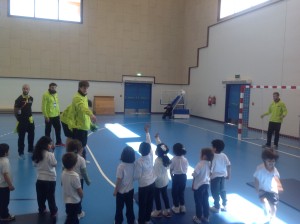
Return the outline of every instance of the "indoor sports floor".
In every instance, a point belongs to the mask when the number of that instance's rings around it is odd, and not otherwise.
[[[228,198],[228,211],[210,215],[210,224],[245,223],[265,223],[255,189],[246,184],[253,181],[253,174],[257,165],[261,163],[261,145],[265,143],[261,138],[261,133],[257,132],[251,134],[258,137],[256,140],[238,141],[237,136],[237,127],[193,117],[188,119],[162,120],[161,115],[129,115],[119,114],[112,116],[98,116],[99,131],[89,134],[87,159],[91,162],[87,165],[89,175],[92,181],[90,186],[84,186],[83,209],[87,215],[79,222],[83,224],[114,224],[115,200],[113,193],[113,186],[116,171],[122,149],[128,144],[137,150],[139,143],[145,140],[144,125],[149,123],[153,143],[155,144],[154,138],[155,132],[159,133],[162,141],[172,148],[173,144],[179,142],[183,144],[187,150],[187,158],[189,162],[191,172],[199,159],[199,153],[201,148],[210,146],[213,139],[223,139],[226,145],[225,151],[232,163],[232,178],[226,182]],[[36,178],[35,169],[32,165],[30,154],[26,154],[26,160],[19,160],[17,152],[17,134],[13,133],[15,126],[15,117],[11,114],[0,114],[0,142],[10,144],[10,152],[9,156],[15,189],[11,194],[10,213],[16,215],[16,221],[11,223],[22,224],[51,223],[49,216],[39,218],[36,198],[35,185]],[[282,179],[294,179],[300,184],[300,140],[294,140],[281,138],[279,143],[285,143],[278,148],[280,157],[276,166],[280,173]],[[195,209],[191,187],[192,179],[188,179],[186,194],[186,200],[187,214],[175,215],[170,218],[152,219],[153,223],[165,223],[184,224],[193,223],[192,219]],[[61,158],[65,151],[63,147],[55,148],[55,154],[58,161],[57,172],[56,201],[59,209],[56,223],[61,224],[65,222],[65,211],[60,183],[60,176],[62,169]],[[300,210],[280,202],[278,206],[278,223],[298,224],[300,219]],[[36,125],[35,142],[44,134],[44,121],[41,114],[34,115]],[[284,193],[300,206],[300,197],[297,197],[296,192],[291,190],[293,186],[282,186],[287,189]],[[138,215],[138,207],[135,203],[135,214]],[[135,192],[137,192],[137,186],[135,182]],[[171,205],[173,199],[169,198]],[[139,156],[137,152],[136,159]]]

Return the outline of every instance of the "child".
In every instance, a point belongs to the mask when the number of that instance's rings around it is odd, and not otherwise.
[[[154,172],[157,178],[155,181],[155,187],[154,196],[156,208],[151,214],[152,217],[156,218],[161,217],[164,215],[166,217],[171,217],[171,213],[170,209],[169,200],[167,193],[167,189],[169,181],[168,172],[169,166],[171,162],[168,156],[167,155],[169,151],[169,148],[163,142],[162,144],[158,134],[156,134],[155,139],[156,139],[157,147],[155,153],[157,156],[154,166]],[[160,194],[161,194],[165,205],[165,209],[162,213],[161,208]]]
[[[121,156],[121,163],[118,165],[116,175],[117,179],[113,195],[116,196],[116,207],[115,220],[115,224],[122,224],[123,220],[123,211],[124,203],[126,206],[126,215],[128,224],[135,224],[135,217],[133,209],[133,197],[134,193],[133,184],[134,166],[135,158],[135,153],[132,147],[127,146],[123,150]]]
[[[139,208],[138,223],[149,223],[151,218],[151,212],[153,207],[153,203],[155,183],[154,183],[156,178],[154,174],[153,165],[153,153],[151,147],[151,141],[149,131],[149,127],[147,124],[144,128],[146,135],[146,142],[142,142],[139,147],[139,152],[141,156],[135,163],[134,175],[134,179],[137,179],[139,185],[138,192]]]
[[[80,203],[83,197],[83,190],[82,190],[79,176],[74,170],[74,169],[76,165],[78,156],[74,153],[69,152],[63,155],[62,161],[64,168],[63,172],[62,173],[61,179],[63,190],[64,204],[65,202],[67,218],[66,219],[65,224],[79,224],[78,213],[80,209]]]
[[[185,157],[186,151],[184,147],[181,143],[176,143],[173,147],[173,153],[176,155],[172,158],[170,168],[170,172],[172,179],[172,191],[173,205],[172,210],[175,214],[184,213],[186,212],[184,193],[186,185],[187,179],[187,172],[189,164],[187,159]]]
[[[12,191],[15,189],[12,182],[10,175],[10,163],[8,158],[9,150],[9,145],[8,145],[4,143],[0,145],[0,200],[0,221],[10,221],[15,220],[15,216],[10,214],[9,211],[8,207],[10,199],[10,191]]]
[[[48,201],[49,210],[52,218],[56,218],[57,213],[58,209],[56,205],[55,197],[56,179],[56,172],[55,168],[57,164],[54,154],[50,151],[52,146],[52,142],[51,137],[43,136],[37,142],[33,152],[32,159],[33,163],[37,170],[37,175],[36,188],[38,207],[39,214],[46,214],[46,207],[45,202]]]
[[[81,184],[81,188],[83,189],[83,180],[85,181],[87,185],[90,185],[91,182],[88,175],[86,167],[86,163],[85,159],[81,156],[83,150],[82,143],[78,140],[70,140],[67,146],[67,152],[72,152],[76,154],[77,156],[77,160],[76,164],[74,168],[74,171],[79,175]],[[78,219],[80,219],[84,217],[86,212],[82,211],[81,201],[80,200],[78,214]]]
[[[282,186],[279,179],[279,173],[275,166],[275,162],[276,162],[278,158],[278,154],[271,150],[267,149],[262,152],[262,157],[263,163],[258,166],[254,174],[255,182],[255,186],[264,210],[265,214],[269,216],[270,223],[275,219],[278,201],[279,199],[278,192],[283,190]]]
[[[209,148],[205,148],[201,150],[200,162],[196,165],[196,166],[192,175],[193,177],[193,181],[192,188],[194,192],[194,197],[196,209],[196,214],[193,218],[193,221],[198,224],[202,222],[209,222],[209,200],[208,202],[209,197],[208,192],[210,177],[210,173],[211,163],[213,159],[214,155],[213,150]]]
[[[173,108],[171,104],[168,104],[165,108],[164,106],[165,111],[162,117],[162,119],[166,119],[164,118],[169,117],[170,120],[172,118],[172,114]]]
[[[216,139],[212,141],[212,148],[214,153],[214,157],[212,162],[211,175],[211,193],[214,200],[214,206],[209,209],[214,213],[218,213],[220,209],[220,196],[222,199],[222,204],[223,206],[221,210],[223,211],[227,211],[226,204],[227,204],[227,200],[225,188],[225,178],[230,180],[231,172],[231,164],[227,156],[222,152],[224,149],[225,145],[223,141],[219,139]]]

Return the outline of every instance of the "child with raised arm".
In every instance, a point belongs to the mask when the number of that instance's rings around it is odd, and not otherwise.
[[[56,179],[56,172],[55,168],[57,164],[57,161],[53,153],[50,151],[52,147],[52,142],[51,137],[43,136],[37,142],[32,155],[32,159],[33,163],[36,168],[37,172],[36,191],[37,195],[38,209],[40,215],[47,213],[45,202],[48,201],[49,210],[52,218],[56,218],[57,213],[58,209],[56,205],[55,197]]]
[[[171,162],[168,156],[167,155],[169,151],[169,149],[167,145],[161,142],[158,132],[155,136],[157,147],[155,153],[157,157],[154,164],[154,172],[157,178],[155,181],[155,187],[154,196],[156,208],[151,214],[152,217],[157,218],[164,216],[168,218],[172,216],[170,209],[169,199],[168,197],[167,190],[169,181],[168,172],[169,167]],[[162,209],[160,195],[161,195],[164,202],[165,208],[162,212]]]
[[[212,141],[212,148],[214,153],[214,157],[212,162],[211,175],[211,193],[214,200],[214,206],[210,207],[210,211],[217,213],[220,211],[220,197],[222,198],[222,206],[221,210],[223,211],[227,211],[227,199],[225,187],[225,179],[230,179],[231,173],[231,164],[227,156],[227,155],[222,152],[224,150],[225,146],[224,142],[220,139],[216,139]]]
[[[172,191],[173,205],[172,210],[175,214],[184,213],[186,212],[184,193],[185,191],[187,179],[187,172],[189,164],[187,159],[185,157],[186,151],[184,147],[181,143],[176,143],[173,147],[173,152],[175,156],[172,158],[170,168],[170,172],[172,180]]]
[[[62,164],[63,162],[64,169],[62,173],[61,179],[63,190],[64,204],[65,202],[67,218],[66,219],[65,224],[79,224],[78,213],[80,209],[80,203],[83,197],[83,191],[81,187],[80,178],[79,176],[74,170],[78,158],[76,154],[71,152],[67,152],[69,153],[64,154],[62,160]]]
[[[9,211],[8,207],[10,200],[10,191],[12,191],[15,189],[12,182],[10,171],[10,163],[8,158],[9,150],[9,145],[4,143],[3,143],[1,144],[0,145],[0,200],[0,221],[11,221],[15,220],[15,216],[10,214]]]
[[[135,162],[134,179],[138,181],[139,188],[138,189],[139,213],[138,217],[138,221],[140,224],[149,223],[151,218],[151,214],[153,206],[154,193],[155,183],[155,179],[156,179],[153,168],[153,153],[151,147],[151,140],[149,132],[149,126],[145,125],[144,129],[146,133],[146,142],[142,142],[139,147],[139,152],[142,156]]]
[[[211,163],[213,159],[214,155],[212,149],[208,148],[204,148],[201,150],[200,161],[196,166],[192,175],[193,177],[193,181],[192,188],[194,192],[194,197],[196,210],[196,214],[193,218],[193,221],[198,224],[201,224],[201,222],[205,222],[205,223],[209,222],[209,196],[208,191],[210,179],[210,175]]]
[[[113,195],[116,197],[116,205],[115,220],[115,224],[123,224],[123,213],[124,203],[126,206],[126,216],[128,224],[135,224],[135,217],[133,207],[133,198],[134,192],[133,183],[134,167],[135,157],[135,153],[132,147],[126,146],[123,150],[121,156],[121,163],[118,165],[116,175],[117,179]]]
[[[81,155],[83,151],[82,143],[78,140],[74,139],[76,140],[71,140],[67,145],[67,152],[72,152],[76,154],[77,156],[77,160],[76,164],[74,168],[74,171],[79,175],[81,184],[81,188],[83,189],[83,182],[84,180],[87,185],[90,185],[91,182],[88,175],[86,167],[86,161]],[[78,219],[80,219],[84,217],[85,215],[85,213],[82,209],[81,201],[80,200],[78,214]]]
[[[267,149],[262,152],[262,157],[263,163],[258,166],[254,174],[255,183],[255,187],[262,205],[265,215],[267,215],[269,219],[269,223],[275,220],[276,216],[277,206],[279,199],[279,194],[278,196],[279,191],[283,191],[281,183],[279,179],[280,178],[279,173],[275,166],[275,162],[276,162],[278,158],[278,154],[272,150]]]

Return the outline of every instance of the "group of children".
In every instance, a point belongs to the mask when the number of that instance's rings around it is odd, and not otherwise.
[[[75,224],[79,223],[79,219],[84,217],[85,213],[82,210],[81,203],[83,196],[83,179],[88,186],[91,183],[87,173],[85,159],[81,156],[83,148],[81,142],[78,140],[71,140],[67,146],[67,152],[62,156],[62,161],[64,169],[61,175],[61,183],[63,191],[63,197],[66,208],[66,212],[67,216],[65,224]],[[56,169],[57,161],[52,150],[52,139],[46,136],[42,136],[37,142],[32,153],[32,160],[37,172],[36,190],[38,209],[39,215],[44,215],[48,213],[46,206],[47,201],[50,212],[51,219],[56,220],[58,209],[56,205],[55,195],[56,183]],[[8,209],[10,193],[14,188],[11,178],[10,169],[10,164],[8,159],[9,147],[7,144],[0,144],[0,221],[11,221],[15,219],[15,216],[11,215]]]
[[[174,144],[173,149],[174,157],[170,160],[168,156],[169,149],[167,145],[161,142],[158,133],[155,136],[157,146],[155,152],[157,156],[153,166],[153,153],[151,147],[151,140],[149,132],[149,126],[145,126],[146,138],[146,142],[142,142],[139,147],[140,158],[135,161],[135,153],[133,149],[128,146],[123,149],[121,156],[121,162],[117,168],[116,175],[117,179],[113,195],[116,196],[116,203],[115,224],[119,224],[123,223],[123,209],[126,204],[126,216],[128,224],[151,224],[150,218],[172,217],[172,213],[177,214],[186,212],[184,195],[187,179],[188,161],[185,157],[186,151],[184,147],[181,143]],[[231,173],[231,163],[224,151],[225,145],[223,141],[219,139],[212,140],[212,148],[203,148],[200,153],[200,160],[194,169],[192,188],[194,196],[196,214],[192,218],[195,224],[209,223],[209,212],[218,213],[220,211],[227,211],[227,200],[225,186],[225,180],[230,179]],[[278,202],[278,191],[283,190],[279,178],[279,174],[275,166],[275,162],[278,158],[278,154],[274,151],[267,149],[262,152],[263,163],[257,169],[254,174],[256,188],[266,214],[270,222],[275,219],[276,213],[276,205]],[[138,218],[136,222],[133,207],[133,198],[134,192],[133,183],[136,179],[138,182],[138,203],[139,205]],[[173,202],[172,209],[170,206],[167,190],[169,181],[168,173],[169,171],[172,179],[172,188],[171,190]],[[209,205],[209,184],[211,189],[211,194],[214,200],[214,204],[211,208]],[[164,202],[165,209],[162,208],[160,195]],[[155,208],[153,211],[153,200],[155,204]],[[220,204],[220,197],[222,200],[222,207]]]
[[[174,214],[186,213],[184,195],[187,179],[188,161],[185,157],[186,151],[181,143],[174,144],[173,149],[174,157],[170,160],[168,156],[169,149],[167,145],[161,142],[158,134],[155,135],[157,147],[155,151],[157,157],[153,166],[153,152],[151,148],[151,139],[148,125],[144,127],[146,134],[146,142],[142,142],[139,147],[140,158],[135,160],[135,151],[128,146],[123,149],[121,156],[121,162],[117,168],[117,179],[113,195],[116,196],[116,203],[115,224],[123,223],[123,209],[126,204],[126,217],[129,224],[136,223],[133,207],[133,197],[134,193],[133,182],[138,180],[138,201],[139,205],[138,224],[149,224],[151,218],[170,217]],[[209,211],[217,213],[221,210],[226,211],[227,201],[225,187],[225,179],[229,179],[231,175],[231,165],[229,159],[223,152],[225,145],[222,140],[217,139],[212,141],[212,147],[201,149],[200,160],[194,170],[192,187],[194,195],[196,214],[193,218],[194,223],[209,223]],[[77,140],[71,140],[67,146],[67,152],[61,157],[64,168],[61,176],[61,180],[67,216],[65,224],[76,224],[85,214],[82,209],[81,202],[83,195],[83,179],[87,185],[91,183],[87,173],[85,159],[81,156],[83,148],[81,142]],[[55,200],[56,170],[57,161],[52,151],[52,139],[43,135],[37,142],[32,155],[32,160],[37,172],[36,190],[39,215],[47,214],[46,204],[47,200],[51,217],[55,219],[58,211]],[[269,218],[270,222],[276,218],[276,208],[279,198],[278,193],[283,190],[275,164],[279,154],[267,148],[262,154],[263,164],[259,165],[254,174],[256,188],[265,212]],[[8,158],[9,146],[3,143],[0,148],[0,221],[11,221],[16,218],[9,213],[8,207],[10,198],[10,191],[14,190],[10,172],[10,166]],[[173,205],[171,209],[167,192],[169,180],[168,173],[169,171],[172,179],[172,193]],[[209,207],[208,196],[209,184],[214,202],[213,206]],[[165,210],[161,207],[160,194],[164,202]],[[222,200],[222,206],[220,206],[220,196]],[[155,210],[153,210],[153,200],[155,204]]]

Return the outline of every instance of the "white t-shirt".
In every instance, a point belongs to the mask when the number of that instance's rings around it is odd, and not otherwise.
[[[211,175],[211,179],[213,179],[217,177],[227,177],[228,173],[227,172],[227,166],[230,166],[231,164],[228,158],[225,154],[221,152],[222,153],[214,153],[214,157],[212,162]]]
[[[276,177],[280,178],[280,176],[278,171],[275,166],[274,168],[275,169],[271,172],[266,169],[264,163],[263,163],[258,166],[253,176],[258,180],[259,184],[259,190],[262,190],[268,192],[278,193],[278,186],[276,181],[275,178]]]
[[[61,179],[63,190],[64,203],[70,203],[75,204],[80,202],[81,200],[80,196],[78,194],[77,189],[81,188],[81,185],[79,175],[74,171],[69,171],[65,169],[62,173]]]
[[[167,167],[166,168],[163,164],[162,158],[158,157],[157,157],[155,161],[154,168],[154,172],[156,177],[157,177],[155,181],[155,187],[160,188],[167,186],[169,182],[168,172],[169,166]]]
[[[118,166],[117,168],[116,177],[122,179],[118,192],[122,194],[131,191],[133,188],[133,183],[134,167],[134,163],[127,163],[121,162]]]
[[[201,160],[196,166],[193,173],[194,180],[193,183],[193,189],[196,190],[202,185],[205,184],[209,184],[210,180],[210,162],[206,160]]]
[[[44,150],[44,157],[42,161],[40,161],[37,163],[34,162],[34,165],[37,169],[37,178],[38,180],[51,181],[56,181],[56,172],[55,168],[57,164],[57,160],[55,158],[54,154],[51,152]]]
[[[74,168],[74,171],[79,175],[80,179],[83,179],[81,172],[81,170],[86,168],[86,162],[84,158],[82,156],[78,155],[77,156],[77,162]]]
[[[0,157],[0,187],[8,187],[8,185],[4,178],[4,174],[7,173],[11,178],[10,173],[10,165],[9,161],[7,157]]]
[[[187,159],[182,155],[183,156],[174,156],[171,160],[170,170],[172,171],[172,174],[186,174],[188,169],[189,164]]]

